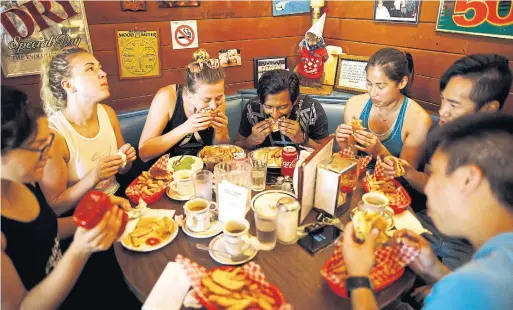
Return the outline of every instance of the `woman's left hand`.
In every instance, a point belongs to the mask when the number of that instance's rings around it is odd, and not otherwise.
[[[355,145],[355,148],[366,153],[374,156],[378,156],[381,152],[384,147],[381,142],[376,135],[370,132],[362,130],[358,130],[354,132],[353,136],[358,144]]]
[[[129,163],[131,163],[136,160],[137,157],[136,152],[133,146],[130,145],[132,144],[126,143],[118,150],[122,151],[126,156],[127,165]]]
[[[215,130],[228,128],[228,118],[223,112],[219,111],[214,117],[212,121],[212,125],[214,129]]]

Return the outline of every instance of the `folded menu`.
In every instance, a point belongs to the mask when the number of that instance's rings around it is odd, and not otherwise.
[[[394,215],[393,220],[394,218],[394,225],[397,230],[406,229],[410,230],[414,232],[419,235],[423,233],[431,233],[429,230],[425,229],[417,218],[408,210],[404,211],[399,214]]]
[[[191,285],[190,281],[185,271],[179,263],[173,262],[169,262],[156,283],[142,307],[142,310],[175,310],[180,309],[184,299]]]

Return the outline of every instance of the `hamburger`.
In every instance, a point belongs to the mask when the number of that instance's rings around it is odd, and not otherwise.
[[[351,125],[353,132],[360,130],[364,130],[363,123],[361,119],[354,119],[351,121]]]
[[[168,180],[171,178],[171,174],[166,170],[162,169],[158,167],[152,166],[149,171],[150,175],[155,179],[158,180]]]
[[[281,117],[277,119],[271,118],[268,119],[271,125],[272,132],[276,132],[279,131],[279,121],[284,118],[282,117]]]
[[[387,156],[384,160],[385,160],[389,159],[393,164],[394,169],[397,176],[398,177],[404,176],[405,174],[405,170],[403,166],[402,165],[401,159],[391,156]]]
[[[376,245],[381,245],[387,243],[390,239],[386,232],[389,226],[389,224],[385,218],[379,213],[375,212],[369,212],[358,210],[354,214],[352,220],[354,224],[354,237],[357,242],[362,243],[366,240],[368,236],[374,228],[378,229],[379,234],[376,240]]]

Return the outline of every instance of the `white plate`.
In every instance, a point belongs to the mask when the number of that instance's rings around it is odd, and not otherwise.
[[[137,219],[129,221],[122,237],[121,238],[121,244],[126,248],[133,251],[140,252],[148,252],[157,250],[167,245],[173,241],[177,235],[179,230],[179,226],[173,218],[175,212],[174,210],[156,209],[151,209],[141,217]],[[131,232],[135,229],[137,223],[141,218],[160,217],[164,217],[164,216],[168,217],[173,224],[175,229],[168,238],[155,246],[151,246],[146,244],[142,244],[138,247],[134,247],[124,242],[124,238]]]
[[[204,239],[212,237],[217,235],[222,232],[223,228],[223,224],[217,220],[216,221],[212,223],[210,227],[205,231],[201,232],[194,232],[189,229],[186,225],[182,225],[182,229],[185,234],[191,237],[199,239]]]
[[[248,259],[242,261],[238,261],[234,262],[229,255],[217,252],[209,251],[210,256],[217,262],[224,265],[240,265],[245,263],[253,259],[259,251],[250,246],[243,254],[249,255]],[[224,241],[223,234],[218,236],[211,241],[209,245],[210,248],[216,249],[222,251],[226,251]]]
[[[186,196],[179,195],[178,193],[173,190],[171,186],[169,186],[166,190],[166,195],[170,198],[174,200],[181,201],[186,201],[190,200],[196,196],[193,194]]]
[[[284,148],[282,147],[265,147],[258,149],[251,152],[248,157],[250,157],[254,154],[259,157],[261,156],[265,156],[263,155],[272,151],[277,151],[279,148],[280,152],[280,159],[281,157],[281,150]],[[273,161],[270,164],[268,160],[268,168],[281,168],[281,164],[279,165]]]
[[[170,158],[168,162],[168,166],[172,167],[173,164],[181,158],[182,158],[183,161],[186,158],[192,158],[195,160],[193,164],[192,163],[192,168],[189,170],[193,172],[193,173],[202,169],[204,164],[201,158],[194,156],[190,155],[189,155],[182,156],[175,156]],[[168,171],[170,171],[174,172],[174,170],[172,168]]]

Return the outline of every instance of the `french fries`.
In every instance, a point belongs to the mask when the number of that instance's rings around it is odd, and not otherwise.
[[[221,309],[234,310],[252,309],[271,310],[275,308],[276,301],[274,297],[266,293],[259,288],[259,285],[250,280],[246,272],[239,267],[230,271],[217,269],[203,277],[201,281],[203,285],[204,294],[207,296],[208,301],[214,304]]]
[[[126,245],[132,246],[136,248],[140,247],[142,244],[147,243],[150,238],[152,243],[148,245],[156,245],[162,242],[171,236],[172,232],[177,228],[171,220],[167,217],[152,217],[146,218],[142,217],[137,223],[133,231],[128,234],[123,241]]]
[[[394,182],[390,181],[381,180],[379,181],[375,180],[375,177],[369,173],[368,172],[365,178],[369,188],[369,191],[374,191],[383,193],[388,199],[390,204],[394,205],[399,198],[397,192],[397,188]]]
[[[156,179],[147,171],[143,171],[141,175],[137,178],[137,182],[127,188],[127,194],[132,194],[139,195],[145,197],[151,196],[160,191],[164,187],[171,181],[172,174],[169,174],[168,179]]]

